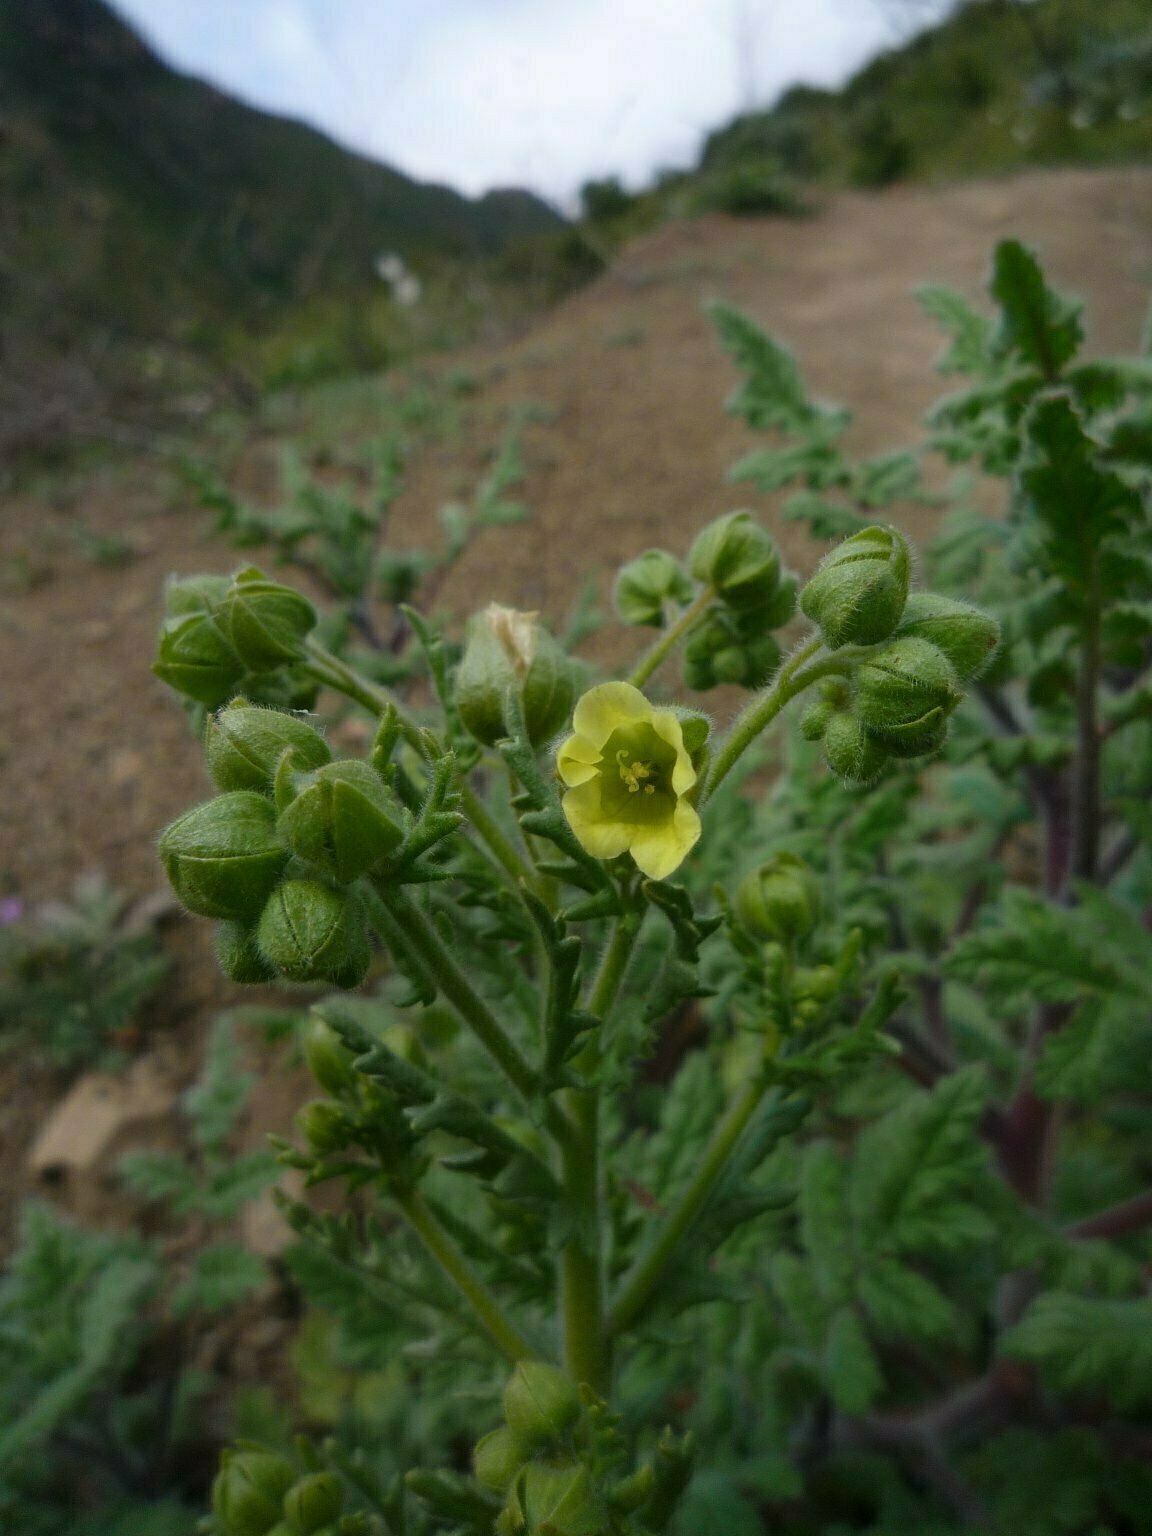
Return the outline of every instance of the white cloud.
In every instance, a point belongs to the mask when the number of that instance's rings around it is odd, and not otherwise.
[[[742,106],[751,87],[763,102],[797,79],[831,85],[892,38],[882,5],[875,0],[242,0],[116,0],[172,60],[259,105],[310,120],[343,142],[396,164],[410,174],[451,183],[470,193],[516,182],[565,200],[585,178],[617,172],[635,185],[662,165],[688,162],[704,133]]]

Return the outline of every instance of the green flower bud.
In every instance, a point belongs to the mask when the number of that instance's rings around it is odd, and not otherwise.
[[[662,628],[666,625],[668,605],[684,606],[692,601],[694,589],[680,562],[664,550],[650,549],[620,568],[614,585],[613,600],[618,615],[625,624]]]
[[[932,643],[915,635],[899,638],[862,663],[857,674],[856,714],[867,731],[888,753],[900,757],[915,757],[939,748],[947,731],[947,717],[962,697],[955,671],[945,654]]]
[[[847,644],[875,644],[887,638],[894,630],[904,610],[910,581],[910,553],[906,542],[896,529],[873,525],[848,538],[827,554],[801,594],[800,605],[805,615],[821,628],[826,643],[832,650]]]
[[[531,744],[538,747],[549,740],[565,725],[576,698],[577,667],[551,635],[537,621],[538,615],[493,604],[471,621],[464,653],[455,678],[455,702],[463,725],[480,743],[489,746],[508,735],[504,702],[510,688],[519,694]]]
[[[157,850],[177,897],[190,911],[206,916],[253,922],[279,879],[289,855],[276,836],[274,808],[266,798],[251,792],[241,791],[221,795],[186,812],[162,833]]]
[[[310,880],[286,880],[273,891],[260,918],[257,935],[260,949],[277,971],[289,980],[298,982],[325,981],[347,989],[359,985],[367,971],[371,956],[365,918],[360,904],[350,893]]]
[[[187,578],[169,578],[165,584],[164,595],[165,617],[172,618],[192,613],[212,612],[222,603],[227,594],[231,584],[230,578],[206,575]]]
[[[822,739],[825,759],[830,769],[839,777],[849,782],[864,785],[872,783],[877,779],[889,760],[889,755],[883,747],[869,735],[856,717],[848,712],[836,712],[827,722]]]
[[[218,707],[230,698],[244,673],[244,667],[218,622],[210,612],[203,611],[182,613],[165,621],[160,630],[156,658],[152,665],[152,672],[176,691],[211,708]]]
[[[609,1503],[615,1509],[632,1512],[638,1509],[650,1498],[655,1486],[655,1475],[653,1467],[649,1464],[645,1464],[634,1473],[618,1483],[609,1495]]]
[[[761,686],[779,666],[781,650],[771,634],[766,632],[747,633],[739,618],[717,605],[709,610],[703,621],[690,634],[683,653],[683,675],[686,686],[701,692],[722,684],[733,684],[751,688]]]
[[[339,1477],[329,1471],[310,1475],[297,1483],[286,1496],[284,1502],[284,1512],[289,1525],[301,1536],[312,1536],[339,1518],[344,1500],[343,1491]]]
[[[276,790],[281,812],[277,825],[279,836],[297,854],[343,884],[352,882],[395,849],[403,838],[400,814],[378,775],[363,761],[348,759],[330,763],[309,774],[295,774],[295,757],[287,759],[277,777]]]
[[[966,603],[928,593],[914,593],[909,596],[896,636],[914,635],[931,642],[948,658],[960,680],[968,681],[976,677],[988,667],[999,644],[1000,626],[993,617]]]
[[[301,1108],[296,1115],[296,1124],[312,1151],[322,1155],[333,1153],[344,1148],[349,1144],[354,1128],[352,1120],[339,1105],[329,1100],[315,1100]]]
[[[355,1086],[357,1078],[352,1066],[353,1056],[333,1029],[319,1014],[314,1011],[310,1015],[304,1032],[303,1051],[305,1062],[314,1079],[328,1093],[338,1097]]]
[[[821,909],[820,889],[816,878],[803,860],[788,852],[780,852],[744,878],[737,890],[734,905],[736,915],[744,926],[757,937],[781,943],[787,943],[805,937],[817,923]]]
[[[280,1456],[260,1451],[225,1451],[212,1491],[212,1509],[220,1536],[267,1536],[280,1521],[284,1497],[295,1481],[297,1475],[291,1464]]]
[[[780,558],[775,542],[747,511],[736,511],[716,519],[697,536],[690,550],[689,565],[692,575],[700,582],[711,586],[727,605],[738,610],[760,610],[775,598],[780,582]]]
[[[221,620],[235,651],[247,668],[255,672],[271,670],[287,661],[293,661],[303,655],[303,639],[317,624],[317,616],[310,602],[295,590],[267,579],[257,567],[250,567],[235,574],[220,610]]]
[[[214,781],[221,790],[249,790],[270,793],[278,764],[285,751],[291,749],[294,763],[301,769],[314,769],[331,761],[331,753],[322,736],[307,722],[290,714],[252,704],[238,697],[208,720],[205,743],[208,767]]]
[[[601,1501],[596,1497],[589,1471],[582,1465],[560,1468],[530,1462],[523,1470],[516,1484],[516,1500],[531,1536],[602,1536],[606,1522],[606,1511]]]
[[[800,724],[800,731],[805,740],[816,741],[821,739],[831,718],[837,711],[837,707],[826,701],[817,701],[810,705],[801,717]]]
[[[484,1436],[475,1446],[473,1454],[473,1470],[478,1480],[486,1487],[496,1492],[503,1492],[509,1487],[528,1458],[528,1454],[509,1428],[503,1427]]]
[[[275,979],[275,972],[261,953],[257,944],[254,924],[226,921],[218,926],[216,934],[216,951],[218,963],[223,974],[235,983],[243,985],[267,984]]]
[[[747,617],[757,619],[764,630],[776,630],[786,625],[792,618],[796,612],[799,584],[797,576],[791,572],[786,572],[782,576],[774,595],[764,607],[751,610]]]
[[[581,1403],[576,1385],[564,1371],[540,1361],[523,1361],[518,1364],[503,1393],[503,1403],[506,1422],[513,1434],[526,1445],[535,1448],[562,1435],[574,1424],[580,1413]]]

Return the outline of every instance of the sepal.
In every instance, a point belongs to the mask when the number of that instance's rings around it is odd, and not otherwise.
[[[221,795],[186,812],[163,832],[157,848],[171,885],[184,907],[200,915],[251,923],[256,918],[287,864],[288,852],[276,836],[274,808],[266,798],[246,790]]]
[[[404,835],[399,811],[376,772],[366,763],[353,759],[335,761],[307,774],[296,773],[296,755],[283,760],[276,782],[277,802],[281,811],[276,827],[281,838],[292,851],[344,885],[352,882],[400,845]]]
[[[220,619],[234,650],[246,668],[254,672],[268,671],[303,656],[305,638],[317,624],[317,615],[310,602],[295,590],[270,580],[257,567],[248,567],[235,575],[219,610]]]
[[[665,627],[669,605],[683,606],[691,602],[694,593],[692,584],[680,563],[669,552],[658,549],[649,549],[620,568],[613,588],[613,599],[617,614],[624,623],[637,626]]]
[[[291,1463],[277,1455],[259,1450],[224,1451],[212,1493],[212,1509],[219,1536],[267,1536],[281,1521],[284,1498],[296,1480],[297,1474]]]
[[[298,982],[324,981],[345,988],[354,988],[364,979],[371,959],[366,919],[360,903],[351,893],[311,880],[288,880],[279,885],[266,903],[258,925],[258,942],[262,953],[284,978]]]
[[[994,618],[969,604],[929,593],[914,593],[909,595],[902,618],[896,633],[897,637],[908,635],[919,637],[935,645],[947,657],[960,681],[969,681],[984,672],[993,661],[1000,639],[1000,626]]]
[[[786,944],[805,937],[818,921],[821,909],[820,889],[815,876],[803,860],[788,852],[780,852],[747,876],[738,887],[733,906],[738,919],[757,938]]]
[[[285,751],[291,750],[298,770],[315,769],[331,761],[331,752],[320,733],[298,716],[251,704],[246,699],[236,698],[208,720],[205,736],[206,755],[210,774],[221,791],[248,790],[270,794],[278,764]]]
[[[778,549],[770,534],[757,523],[748,511],[735,511],[712,521],[696,538],[689,553],[689,567],[694,578],[713,589],[726,605],[739,611],[764,609],[775,597],[780,584],[781,569]]]
[[[505,711],[509,689],[518,693],[531,744],[536,748],[551,739],[566,723],[576,698],[578,668],[554,638],[537,621],[538,615],[492,604],[470,623],[465,650],[455,677],[455,703],[462,723],[475,739],[488,747],[511,734]]]

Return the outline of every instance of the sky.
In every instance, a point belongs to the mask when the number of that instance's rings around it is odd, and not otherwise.
[[[633,188],[645,184],[657,169],[691,164],[703,134],[750,105],[766,105],[792,82],[836,85],[877,51],[905,38],[917,22],[947,8],[947,0],[112,0],[167,61],[265,109],[304,119],[346,145],[422,179],[443,182],[474,195],[499,186],[524,185],[568,208],[585,180],[615,173]]]

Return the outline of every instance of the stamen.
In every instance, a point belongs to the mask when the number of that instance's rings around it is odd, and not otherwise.
[[[642,791],[649,796],[655,793],[655,785],[641,782],[656,776],[657,770],[654,764],[634,758],[629,765],[627,749],[621,748],[616,754],[621,779],[626,784],[630,795]]]

